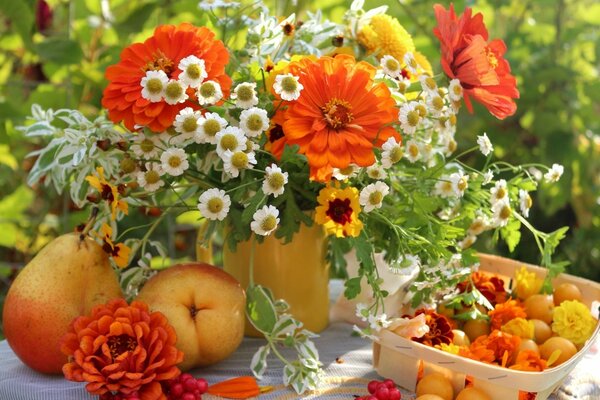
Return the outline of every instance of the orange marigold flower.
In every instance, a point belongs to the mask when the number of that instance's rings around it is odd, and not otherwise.
[[[416,341],[429,346],[436,346],[444,344],[448,345],[453,342],[454,335],[452,331],[452,325],[447,317],[430,309],[420,309],[415,312],[415,317],[421,314],[425,314],[426,322],[429,328],[429,332],[420,337],[414,337],[410,340]]]
[[[451,78],[459,80],[463,90],[464,99],[469,112],[473,111],[471,97],[486,107],[496,118],[503,119],[514,114],[516,110],[516,105],[513,99],[519,98],[519,92],[516,86],[516,79],[510,73],[510,65],[504,57],[506,50],[505,44],[502,40],[496,39],[488,43],[488,32],[483,21],[481,12],[472,17],[472,9],[467,6],[463,15],[457,18],[452,4],[447,11],[443,6],[436,4],[434,8],[438,25],[433,31],[440,41],[442,54],[441,61],[444,72]]]
[[[507,299],[508,295],[504,287],[504,281],[499,277],[479,271],[474,271],[471,275],[471,279],[458,284],[458,290],[462,293],[471,289],[471,282],[492,305],[505,302]]]
[[[106,74],[109,84],[104,91],[102,104],[108,111],[109,118],[116,123],[122,121],[129,130],[136,130],[136,125],[149,127],[154,132],[162,132],[171,126],[179,111],[186,107],[198,108],[195,90],[187,88],[189,99],[184,102],[171,105],[164,101],[152,102],[142,97],[141,81],[148,70],[163,71],[169,79],[177,79],[182,71],[177,67],[183,58],[193,55],[204,61],[204,68],[207,74],[206,80],[219,82],[224,95],[228,95],[231,84],[231,78],[225,74],[225,66],[229,60],[229,54],[222,42],[214,38],[215,34],[204,26],[199,28],[187,23],[177,25],[164,25],[157,27],[152,36],[142,43],[135,43],[121,51],[120,62],[107,68]]]
[[[327,186],[320,190],[317,200],[320,204],[316,207],[315,214],[315,222],[323,226],[328,234],[334,234],[338,237],[357,237],[361,232],[363,225],[358,216],[361,211],[359,201],[359,193],[357,189],[353,187],[348,187],[341,189],[331,186]]]
[[[134,301],[130,306],[121,298],[93,308],[91,316],[80,316],[73,321],[69,331],[62,340],[61,351],[70,358],[63,368],[64,376],[69,380],[80,382],[88,382],[86,388],[89,393],[97,395],[121,394],[126,395],[137,392],[141,400],[166,399],[160,383],[178,376],[180,372],[176,365],[183,360],[183,353],[175,348],[176,334],[162,313],[158,312],[149,313],[147,304]]]
[[[479,337],[474,341],[470,344],[468,351],[463,351],[460,355],[479,361],[487,363],[493,363],[495,359],[495,352],[487,347],[487,334]]]
[[[306,155],[310,168],[310,178],[324,183],[330,179],[334,167],[342,169],[353,163],[360,166],[370,166],[375,162],[374,147],[380,147],[388,138],[393,137],[400,142],[400,136],[391,125],[398,120],[394,101],[388,88],[382,83],[374,83],[376,68],[365,62],[357,62],[352,56],[339,55],[334,58],[324,56],[316,60],[306,58],[290,64],[288,68],[304,87],[298,99],[287,103],[287,109],[278,111],[283,115],[283,131],[288,144],[300,146],[299,152]]]
[[[546,360],[542,359],[539,353],[533,350],[523,350],[518,353],[515,363],[508,368],[512,369],[524,371],[544,371],[547,367]]]
[[[491,329],[501,329],[502,325],[515,318],[528,318],[525,309],[521,305],[520,300],[509,300],[504,303],[500,303],[495,306],[494,310],[489,311],[488,315],[491,317]]]
[[[478,338],[471,344],[470,349],[472,353],[484,354],[486,359],[481,361],[496,363],[503,366],[509,365],[514,357],[518,349],[521,342],[521,338],[498,330],[494,330],[487,336],[482,336]]]

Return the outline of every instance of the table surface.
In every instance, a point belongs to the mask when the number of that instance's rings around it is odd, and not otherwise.
[[[373,370],[371,362],[371,343],[367,340],[352,335],[352,325],[342,322],[334,322],[315,340],[326,373],[324,383],[319,391],[305,396],[298,396],[283,387],[281,377],[282,363],[273,357],[269,358],[269,365],[261,384],[274,386],[274,391],[260,396],[264,400],[307,398],[353,399],[354,395],[365,395],[367,382],[372,379],[381,379]],[[4,340],[0,344],[0,400],[79,400],[92,399],[85,390],[84,383],[69,382],[60,376],[50,376],[37,373],[22,364]],[[600,366],[600,343],[596,343],[562,385],[549,399],[556,400],[600,400],[600,374],[596,371]],[[263,339],[245,338],[240,347],[229,359],[210,367],[191,371],[194,376],[205,378],[211,384],[236,376],[251,375],[249,368],[251,359],[256,349],[264,343]],[[413,400],[416,396],[408,391],[402,390],[402,400]],[[332,296],[339,292],[339,286],[335,283],[332,289]],[[203,399],[216,399],[216,397],[204,395]]]

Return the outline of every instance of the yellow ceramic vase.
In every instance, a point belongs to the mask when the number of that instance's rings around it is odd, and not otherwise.
[[[266,237],[262,244],[255,243],[254,258],[254,282],[270,289],[276,299],[284,299],[290,306],[289,312],[297,319],[303,322],[305,328],[318,333],[328,326],[329,304],[329,293],[328,289],[329,273],[329,266],[326,261],[326,251],[323,231],[321,226],[315,224],[312,228],[301,225],[300,231],[294,235],[293,239],[290,243],[286,244],[272,236]],[[249,276],[249,263],[252,243],[249,241],[238,244],[236,251],[232,252],[225,245],[223,256],[224,270],[234,276],[244,288],[248,286]],[[253,336],[261,336],[259,332],[246,320],[246,335]]]

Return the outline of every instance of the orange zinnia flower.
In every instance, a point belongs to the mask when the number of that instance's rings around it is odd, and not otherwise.
[[[509,300],[504,303],[500,303],[495,306],[494,310],[489,311],[488,315],[491,317],[491,323],[490,325],[492,329],[501,329],[502,325],[515,318],[528,318],[525,309],[521,305],[520,300]]]
[[[517,356],[515,363],[508,368],[512,369],[524,371],[544,371],[547,367],[546,360],[542,359],[539,353],[533,350],[521,350]]]
[[[458,288],[461,293],[470,290],[471,282],[493,306],[499,303],[505,302],[508,296],[504,288],[504,281],[496,276],[491,275],[480,271],[474,271],[471,275],[471,281],[467,280],[458,284]]]
[[[325,56],[315,60],[307,58],[290,64],[288,68],[292,74],[299,77],[299,81],[304,87],[298,99],[287,103],[287,109],[278,111],[283,115],[283,131],[288,144],[300,146],[299,152],[306,155],[310,168],[311,179],[324,182],[330,179],[334,167],[342,169],[353,163],[360,166],[370,166],[375,162],[374,147],[380,147],[388,138],[393,137],[400,142],[400,136],[391,125],[398,119],[394,101],[388,88],[382,83],[373,83],[376,68],[365,62],[356,62],[353,56],[339,55],[334,58]]]
[[[516,86],[516,79],[510,73],[510,65],[504,57],[506,47],[503,41],[498,39],[488,42],[488,35],[481,12],[472,17],[472,9],[467,7],[463,15],[458,19],[451,4],[448,12],[442,5],[436,4],[434,8],[438,24],[434,31],[441,44],[442,55],[441,62],[444,72],[451,78],[459,80],[462,87],[467,108],[472,112],[471,97],[485,106],[496,118],[503,119],[514,114],[516,110],[516,103],[512,100],[519,97],[519,92]]]
[[[177,67],[183,58],[193,55],[204,61],[204,66],[207,76],[206,80],[219,82],[224,95],[228,95],[231,84],[231,78],[225,74],[225,67],[229,59],[229,54],[221,41],[214,39],[215,34],[205,27],[198,28],[186,23],[178,25],[163,25],[156,28],[154,35],[142,43],[134,43],[122,51],[120,62],[107,68],[106,74],[109,84],[104,91],[102,104],[108,111],[109,118],[116,123],[123,121],[128,130],[135,130],[136,125],[146,126],[155,132],[162,132],[171,126],[178,112],[185,107],[199,108],[197,102],[193,101],[196,97],[195,91],[190,88],[186,89],[190,100],[181,103],[170,105],[164,101],[152,102],[142,97],[141,81],[148,70],[164,71],[169,79],[177,79],[182,71]]]
[[[452,326],[448,318],[443,315],[439,314],[433,310],[427,309],[420,309],[415,312],[415,317],[421,314],[425,314],[426,322],[429,328],[429,332],[425,333],[422,337],[413,337],[411,340],[419,342],[426,345],[433,346],[444,344],[449,344],[453,342],[453,337]]]
[[[62,340],[61,351],[69,357],[69,362],[63,366],[63,373],[68,380],[87,383],[86,388],[89,393],[102,396],[109,396],[113,394],[129,395],[137,392],[139,398],[143,400],[166,399],[161,386],[161,382],[177,377],[181,371],[175,366],[183,360],[183,353],[175,347],[176,337],[175,330],[169,325],[165,316],[159,312],[150,313],[146,304],[134,301],[130,306],[122,299],[116,299],[104,305],[95,306],[90,316],[82,316],[75,319],[72,323],[69,331]]]

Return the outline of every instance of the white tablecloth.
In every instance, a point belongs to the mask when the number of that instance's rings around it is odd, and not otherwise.
[[[367,382],[372,379],[380,379],[372,369],[371,360],[371,342],[351,335],[353,326],[345,323],[333,323],[315,340],[326,372],[325,383],[320,391],[303,397],[310,399],[322,398],[339,399],[353,399],[353,395],[365,395]],[[67,381],[60,376],[51,376],[39,374],[22,364],[4,340],[0,344],[0,400],[84,400],[93,398],[84,390],[84,384]],[[554,400],[600,400],[600,353],[596,344],[559,389],[550,399]],[[197,377],[203,377],[211,384],[236,376],[251,375],[249,368],[251,358],[257,348],[265,342],[261,339],[245,338],[242,344],[232,357],[218,364],[205,369],[192,370],[192,374]],[[274,391],[261,395],[260,399],[293,399],[301,398],[281,385],[281,374],[282,364],[274,358],[270,358],[269,368],[260,384],[274,386]],[[403,400],[410,400],[415,398],[414,394],[402,389]],[[340,292],[339,283],[335,283],[332,288],[332,296]],[[212,396],[205,395],[202,399],[212,399]]]

